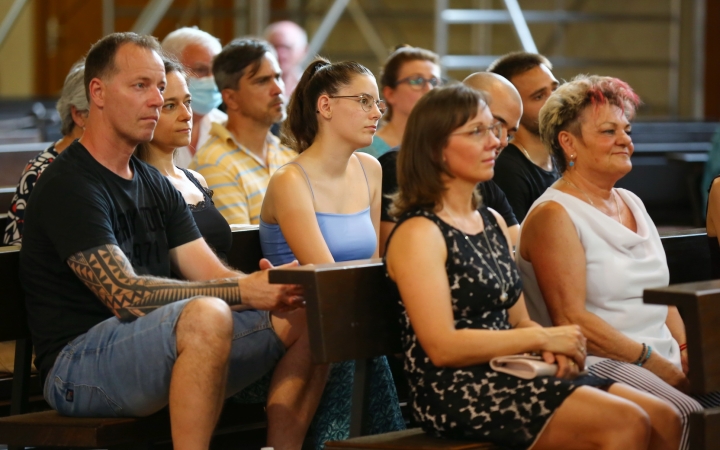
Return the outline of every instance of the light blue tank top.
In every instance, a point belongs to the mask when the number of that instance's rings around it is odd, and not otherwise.
[[[319,228],[335,262],[372,258],[377,245],[377,238],[370,214],[370,206],[363,210],[352,214],[315,213]],[[288,263],[296,259],[287,242],[278,224],[268,224],[261,220],[259,226],[260,239],[263,255],[274,265],[278,265]],[[303,172],[310,188],[314,200],[314,193],[308,176],[303,167],[295,161],[288,164],[297,164]],[[370,195],[368,180],[364,168],[358,158],[365,177],[369,199]]]

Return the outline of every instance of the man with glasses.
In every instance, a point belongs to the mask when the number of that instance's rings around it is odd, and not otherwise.
[[[540,140],[539,129],[539,112],[549,96],[556,90],[559,84],[551,71],[552,65],[543,55],[523,52],[516,52],[505,55],[491,64],[487,71],[504,77],[514,85],[520,95],[523,106],[523,113],[517,134],[498,159],[496,164],[494,180],[506,194],[517,218],[522,222],[532,204],[551,185],[559,178],[559,174],[553,163],[550,153]]]
[[[224,218],[231,224],[259,224],[260,211],[270,177],[278,168],[295,158],[296,152],[280,144],[279,140],[269,131],[272,125],[284,120],[286,116],[286,103],[282,74],[273,47],[267,42],[256,39],[237,39],[226,46],[213,61],[213,76],[227,108],[228,119],[226,124],[213,123],[210,132],[211,137],[206,145],[198,151],[190,167],[203,175],[214,194],[213,201]]]

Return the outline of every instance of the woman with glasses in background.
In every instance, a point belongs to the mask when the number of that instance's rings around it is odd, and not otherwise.
[[[400,145],[403,137],[408,117],[415,104],[425,93],[441,84],[439,60],[437,54],[425,49],[404,45],[396,48],[393,53],[389,56],[381,70],[381,76],[380,80],[383,97],[388,105],[388,109],[385,115],[380,129],[374,137],[372,144],[359,150],[379,158],[391,149]]]
[[[330,63],[323,59],[317,59],[308,66],[290,100],[287,119],[283,125],[283,143],[300,153],[294,161],[280,168],[271,178],[262,206],[260,222],[260,238],[264,256],[276,266],[298,259],[300,264],[318,264],[378,257],[378,234],[381,198],[381,169],[377,159],[355,150],[370,144],[386,105],[379,97],[375,78],[369,70],[355,62]],[[334,365],[306,442],[311,447],[321,449],[325,441],[346,439],[349,435],[351,396],[354,363],[349,361]],[[385,357],[375,359],[371,369],[370,434],[376,434],[404,428],[395,386]]]

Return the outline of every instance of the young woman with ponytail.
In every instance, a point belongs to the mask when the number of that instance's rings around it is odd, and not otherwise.
[[[283,143],[300,153],[296,160],[279,169],[271,178],[262,207],[260,226],[260,237],[264,255],[276,266],[296,259],[302,264],[318,264],[378,257],[378,237],[381,197],[381,167],[373,156],[354,151],[370,144],[385,109],[385,103],[380,101],[376,81],[368,69],[355,62],[330,63],[324,59],[317,59],[308,66],[291,98],[283,131]],[[320,449],[327,440],[346,439],[349,435],[351,392],[354,363],[335,364],[306,442]],[[372,375],[371,415],[371,434],[404,429],[396,392],[386,359],[382,357],[374,360]]]

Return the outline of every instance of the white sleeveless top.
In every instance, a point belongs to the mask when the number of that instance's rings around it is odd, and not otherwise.
[[[534,202],[530,210],[547,201],[553,201],[563,206],[574,224],[586,255],[586,309],[599,317],[634,341],[652,346],[653,350],[681,368],[679,347],[665,323],[668,310],[667,306],[643,304],[643,289],[665,287],[669,282],[669,272],[663,247],[658,233],[642,202],[635,194],[623,189],[615,189],[634,215],[637,225],[637,234],[580,199],[553,188],[548,188],[545,193]],[[528,311],[532,319],[544,326],[553,326],[531,264],[523,259],[517,250],[516,258],[522,279]],[[588,355],[586,365],[591,365],[605,359]]]

